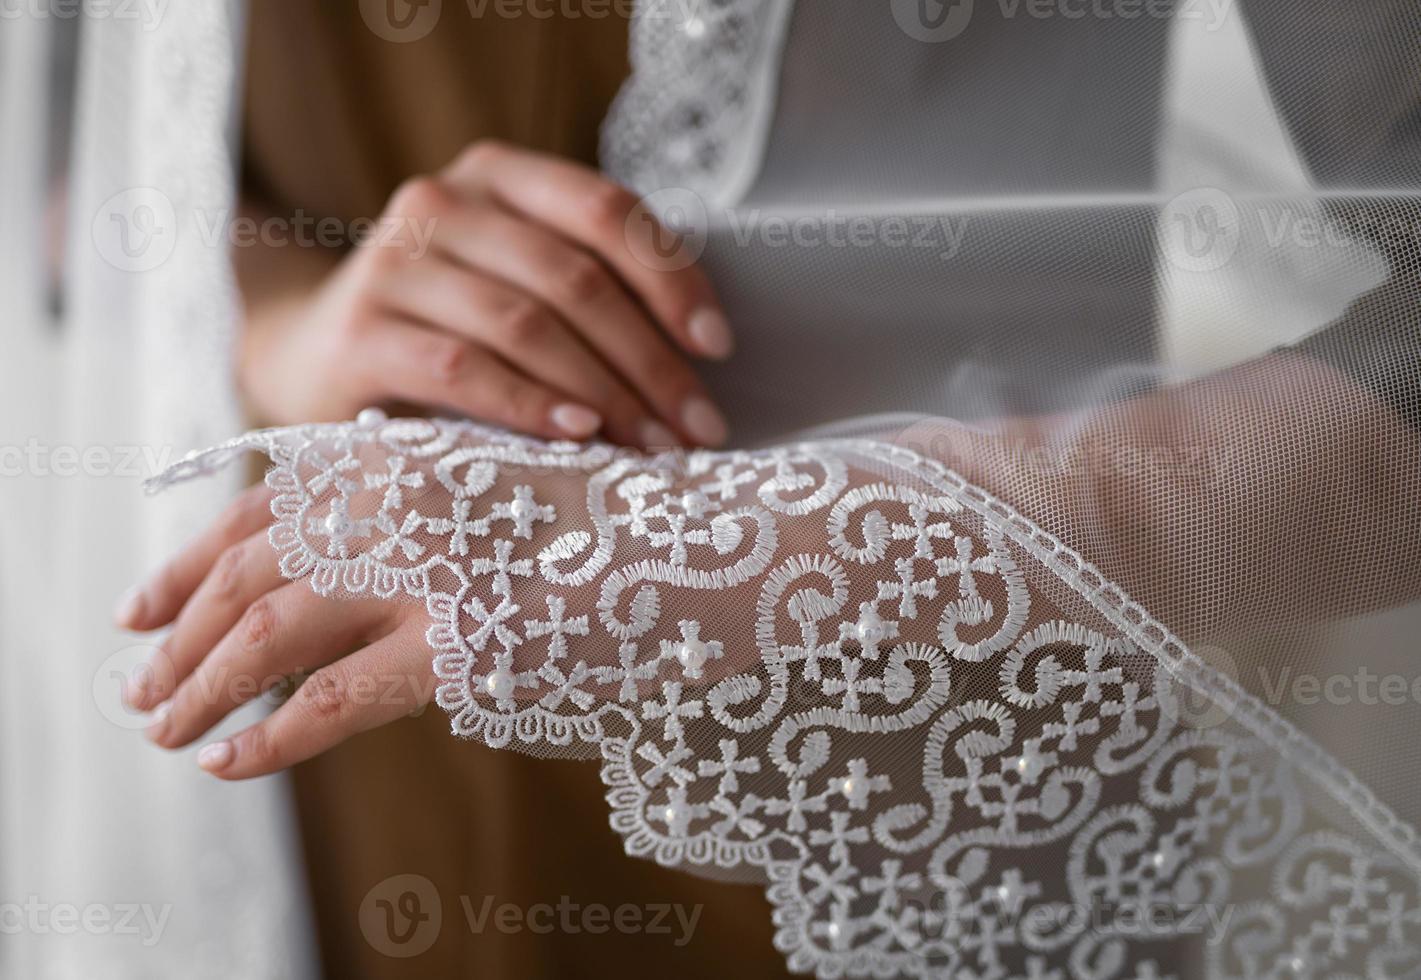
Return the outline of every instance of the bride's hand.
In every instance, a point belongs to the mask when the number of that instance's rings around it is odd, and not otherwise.
[[[290,698],[266,718],[229,738],[207,746],[198,754],[201,767],[225,779],[243,779],[274,773],[324,752],[356,734],[395,721],[431,702],[435,685],[425,636],[428,620],[421,605],[372,599],[340,600],[317,596],[306,581],[289,582],[282,576],[265,532],[271,520],[271,492],[258,486],[242,495],[219,520],[134,593],[122,624],[136,630],[152,630],[176,622],[160,653],[131,677],[124,695],[135,710],[159,709],[147,734],[157,745],[174,750],[196,741],[236,708],[294,677],[309,675]]]
[[[682,353],[718,360],[731,354],[733,340],[707,278],[694,266],[671,270],[637,258],[655,254],[639,240],[655,234],[634,195],[593,171],[562,160],[489,142],[476,143],[440,174],[411,179],[392,196],[380,226],[401,228],[390,243],[359,246],[310,294],[301,290],[263,315],[250,315],[243,339],[240,370],[243,389],[262,421],[281,424],[342,419],[370,404],[389,402],[455,412],[545,438],[587,438],[598,431],[619,444],[663,449],[682,441],[713,446],[725,440],[726,425]],[[271,269],[270,278],[291,273]]]

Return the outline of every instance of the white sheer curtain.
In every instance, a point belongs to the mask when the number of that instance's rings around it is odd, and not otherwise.
[[[290,806],[282,779],[229,788],[202,779],[191,756],[155,753],[119,700],[118,678],[149,652],[112,628],[108,618],[116,597],[220,503],[194,494],[153,506],[139,491],[140,477],[176,448],[236,425],[226,347],[234,312],[225,254],[197,236],[198,220],[220,217],[231,204],[233,149],[228,128],[235,104],[239,3],[167,4],[154,24],[85,8],[75,21],[39,5],[37,14],[6,18],[0,31],[0,192],[4,197],[0,272],[5,356],[0,357],[0,443],[7,451],[0,512],[0,699],[0,902],[6,903],[0,973],[16,978],[297,977],[313,976],[315,962]],[[67,115],[55,57],[60,31],[77,26],[79,63],[72,167],[61,173],[49,152],[53,132]],[[68,197],[60,311],[44,247],[56,192]],[[157,237],[121,239],[124,222],[143,222]],[[153,225],[141,207],[166,202]]]

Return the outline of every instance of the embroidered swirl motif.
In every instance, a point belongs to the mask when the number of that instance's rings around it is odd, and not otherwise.
[[[765,880],[781,948],[792,969],[826,975],[1163,977],[1169,969],[1220,976],[1403,975],[1420,964],[1414,835],[1312,743],[1191,656],[1165,630],[1054,538],[941,466],[895,446],[858,440],[655,459],[517,438],[466,423],[383,420],[376,412],[353,424],[260,432],[184,462],[161,483],[206,470],[246,447],[271,456],[275,545],[286,576],[308,576],[317,592],[413,597],[426,604],[439,695],[456,733],[491,744],[600,756],[612,824],[632,856]],[[1230,710],[1198,722],[1188,702],[1201,696]]]

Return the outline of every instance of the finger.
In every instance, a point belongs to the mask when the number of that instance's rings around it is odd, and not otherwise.
[[[431,326],[392,316],[366,331],[363,356],[359,359],[371,373],[366,383],[377,386],[385,397],[462,413],[504,427],[550,439],[588,439],[603,426],[602,415],[512,368],[493,352]]]
[[[695,442],[714,444],[723,439],[725,427],[694,371],[604,262],[583,248],[551,230],[494,206],[463,208],[461,221],[442,226],[449,236],[437,240],[437,246],[456,255],[462,263],[487,272],[537,298],[560,315],[587,344],[666,423]],[[662,424],[638,419],[639,444],[665,449],[668,437]]]
[[[304,582],[295,582],[262,596],[252,603],[192,674],[181,682],[162,717],[147,731],[151,740],[167,749],[185,746],[212,728],[235,709],[285,681],[288,676],[316,671],[388,631],[398,607],[382,600],[342,600],[319,596]]]
[[[695,264],[676,269],[653,268],[637,259],[628,244],[628,220],[637,208],[637,198],[629,191],[588,168],[558,158],[485,141],[474,145],[445,170],[441,177],[455,187],[489,191],[515,209],[588,248],[606,260],[672,338],[689,352],[717,359],[728,357],[733,351],[733,337],[707,277]]]
[[[167,700],[246,611],[263,596],[283,586],[287,581],[280,571],[276,554],[270,545],[264,530],[226,549],[218,558],[188,603],[183,607],[172,632],[163,642],[160,652],[135,674],[129,687],[130,705],[137,710],[146,710]]]
[[[236,497],[219,518],[148,579],[128,592],[120,601],[115,614],[116,625],[129,630],[152,630],[170,623],[206,576],[214,563],[225,549],[269,524],[272,518],[270,509],[273,492],[264,486],[255,486]]]
[[[315,672],[288,701],[267,718],[228,739],[204,747],[197,758],[202,768],[229,781],[273,774],[329,750],[354,735],[395,721],[432,702],[436,684],[420,618],[415,617],[394,633],[364,649]]]
[[[384,287],[379,298],[390,310],[475,341],[489,348],[522,374],[568,396],[574,402],[598,412],[612,437],[623,443],[635,441],[639,427],[650,413],[633,391],[623,383],[554,310],[527,293],[485,273],[447,259],[432,257],[408,265]]]

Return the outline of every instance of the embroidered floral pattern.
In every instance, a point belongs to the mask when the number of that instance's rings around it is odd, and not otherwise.
[[[1415,836],[1315,745],[1210,670],[1081,559],[1028,521],[939,465],[891,445],[858,440],[656,459],[516,438],[467,423],[397,421],[366,414],[358,424],[260,432],[183,463],[164,483],[210,467],[241,448],[260,448],[272,458],[273,542],[287,576],[309,576],[316,592],[406,596],[426,604],[440,703],[459,736],[600,757],[612,823],[630,853],[670,864],[761,876],[774,909],[777,943],[795,970],[834,975],[1145,978],[1206,971],[1219,976],[1403,975],[1421,965]],[[1226,706],[1226,719],[1199,726],[1180,709],[1184,693]]]

